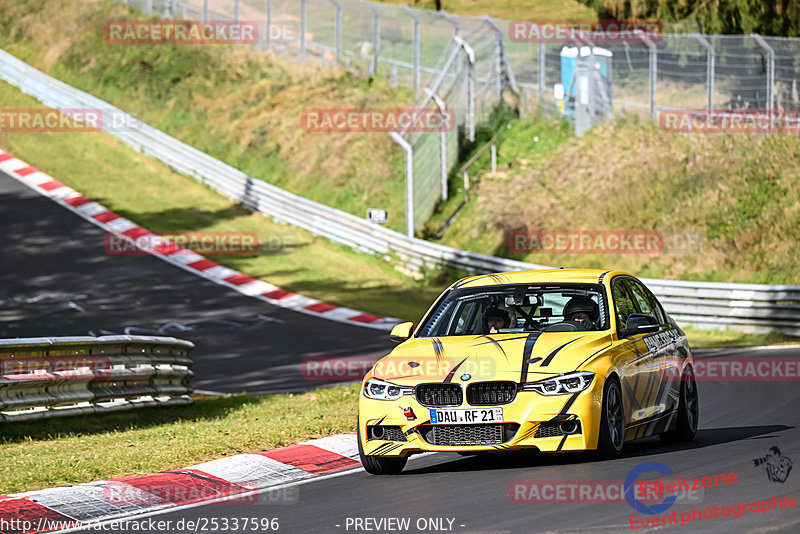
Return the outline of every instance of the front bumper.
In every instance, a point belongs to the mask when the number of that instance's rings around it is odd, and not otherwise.
[[[430,407],[421,405],[414,395],[406,395],[395,401],[374,400],[367,398],[361,392],[359,402],[359,432],[364,454],[391,457],[402,457],[419,452],[454,452],[523,449],[537,449],[544,452],[592,450],[597,448],[604,378],[596,375],[591,386],[578,394],[545,396],[532,391],[518,391],[513,401],[499,406],[503,408],[502,428],[488,428],[486,422],[467,425],[430,424]],[[563,421],[573,421],[578,430],[571,434],[564,434],[559,427]],[[382,439],[375,439],[371,427],[378,425],[386,430]],[[448,406],[445,408],[490,408],[486,406],[470,406],[466,400],[459,406]],[[416,415],[414,420],[407,420],[408,407]],[[461,444],[455,445],[441,444],[454,441]],[[475,444],[487,440],[493,444]]]

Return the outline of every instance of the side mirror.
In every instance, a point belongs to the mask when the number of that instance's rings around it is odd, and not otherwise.
[[[393,327],[390,333],[389,338],[392,342],[400,343],[408,339],[411,335],[412,330],[414,326],[414,322],[404,322]]]
[[[646,314],[632,313],[629,316],[626,322],[625,328],[621,333],[621,337],[625,337],[633,335],[658,332],[661,329],[655,317]]]

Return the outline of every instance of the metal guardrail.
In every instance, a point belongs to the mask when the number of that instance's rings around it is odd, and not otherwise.
[[[60,416],[106,413],[144,407],[191,404],[191,360],[188,352],[195,346],[191,342],[169,337],[133,336],[116,335],[95,337],[25,338],[0,340],[0,422],[28,421]]]
[[[414,275],[429,269],[452,268],[478,273],[549,268],[545,266],[460,250],[415,238],[372,224],[361,218],[298,196],[248,175],[147,125],[105,102],[65,84],[28,65],[4,51],[0,51],[0,78],[53,108],[96,108],[103,112],[103,128],[127,144],[208,185],[227,197],[241,202],[250,209],[363,252],[390,257],[401,271]],[[800,334],[800,286],[776,286],[657,280],[643,280],[659,298],[663,298],[666,310],[681,323],[707,327],[730,327],[745,331],[779,330],[794,335]]]

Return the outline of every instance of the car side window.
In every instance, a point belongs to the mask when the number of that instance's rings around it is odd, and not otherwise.
[[[624,279],[619,278],[612,281],[612,295],[614,303],[614,308],[618,324],[617,328],[620,330],[625,328],[628,316],[632,313],[636,313],[637,311],[631,298],[628,293]]]
[[[661,325],[667,324],[666,314],[657,298],[653,294],[647,287],[642,284],[640,284],[644,293],[647,297],[651,304],[653,311],[654,316],[655,316]]]
[[[635,302],[636,306],[640,313],[656,317],[656,313],[654,312],[652,304],[645,288],[637,281],[628,279],[624,282],[629,287],[629,292]]]

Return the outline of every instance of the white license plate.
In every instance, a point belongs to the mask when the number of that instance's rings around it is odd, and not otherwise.
[[[432,424],[461,424],[484,423],[499,423],[503,421],[503,410],[499,407],[491,408],[455,409],[430,409],[430,420]]]

